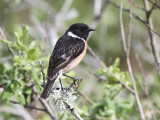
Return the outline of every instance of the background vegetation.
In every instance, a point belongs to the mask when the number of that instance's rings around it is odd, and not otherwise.
[[[58,112],[55,111],[54,104],[41,99],[39,99],[42,91],[41,83],[43,79],[39,62],[42,61],[45,74],[48,66],[48,61],[51,53],[57,40],[71,24],[79,22],[85,23],[97,30],[91,34],[88,41],[89,48],[85,57],[79,66],[69,73],[72,76],[82,79],[77,91],[77,99],[73,107],[84,120],[136,120],[140,119],[145,120],[156,120],[160,119],[160,60],[159,56],[160,54],[160,19],[160,0],[83,0],[10,0],[1,0],[0,3],[0,119],[5,120],[11,119],[14,120],[20,119],[31,120],[35,119],[46,120],[50,119],[73,120],[78,116],[72,110],[68,110],[62,115]],[[63,77],[63,85],[66,86],[72,82],[70,79]],[[57,81],[56,86],[59,86],[59,81]]]

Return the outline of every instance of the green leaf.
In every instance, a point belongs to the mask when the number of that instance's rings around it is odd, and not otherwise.
[[[28,38],[29,27],[28,26],[24,26],[22,30],[22,43],[25,44],[28,39]]]
[[[20,86],[18,82],[16,81],[12,81],[12,82],[10,86],[12,90],[13,91],[17,90]]]
[[[25,70],[31,70],[32,68],[33,67],[29,64],[26,64],[24,67]]]
[[[29,87],[25,88],[24,89],[24,93],[27,94],[31,94],[32,92],[32,88],[31,87],[27,88]]]
[[[20,34],[18,32],[14,32],[14,36],[15,35],[17,39],[20,39]]]
[[[105,74],[106,74],[106,70],[101,68],[99,68],[97,73],[100,75]]]
[[[5,44],[12,45],[14,43],[11,42],[0,38],[0,41]]]
[[[32,49],[36,47],[37,46],[37,42],[36,41],[32,41],[30,45],[30,49]]]
[[[39,52],[38,48],[34,48],[36,49],[30,49],[27,54],[27,59],[30,60],[36,60],[39,56]]]
[[[13,60],[14,60],[15,63],[18,63],[18,65],[26,65],[27,64],[25,60],[23,60],[25,59],[19,56],[15,56]]]
[[[123,108],[127,109],[131,109],[133,106],[133,102],[127,101],[121,101],[123,102],[119,102],[119,105]]]
[[[0,63],[0,74],[3,74],[5,69],[5,68],[4,64]]]
[[[31,103],[31,96],[29,96],[31,95],[27,96],[27,103]]]
[[[18,38],[16,41],[17,46],[21,51],[22,49],[25,50],[26,48],[25,44],[23,44]]]
[[[114,61],[113,67],[118,67],[120,63],[120,59],[118,58],[116,58],[115,63]]]
[[[0,98],[1,102],[6,103],[8,103],[9,102],[12,95],[12,93],[8,91],[3,90],[5,91],[2,93]]]
[[[25,98],[23,94],[19,94],[18,97],[18,99],[21,105],[25,105]]]

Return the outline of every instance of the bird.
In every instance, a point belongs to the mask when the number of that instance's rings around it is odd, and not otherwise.
[[[86,24],[82,23],[75,23],[71,25],[68,30],[66,30],[65,34],[59,38],[55,45],[55,46],[52,53],[50,57],[47,73],[47,82],[45,86],[44,84],[44,88],[41,94],[41,98],[45,99],[49,97],[50,93],[51,93],[52,87],[55,81],[60,78],[61,75],[64,75],[79,64],[85,55],[86,54],[87,46],[87,40],[88,36],[91,31],[95,31],[95,29],[91,28]]]

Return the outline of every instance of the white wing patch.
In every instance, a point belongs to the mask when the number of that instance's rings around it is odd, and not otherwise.
[[[61,57],[62,59],[67,60],[71,57],[67,57],[66,54],[63,54]]]

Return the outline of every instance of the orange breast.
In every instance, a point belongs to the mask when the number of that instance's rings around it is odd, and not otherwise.
[[[68,70],[70,70],[77,66],[81,61],[85,55],[87,48],[87,41],[85,41],[85,46],[84,50],[81,54],[80,56],[79,56],[75,59],[73,61],[69,66]]]

